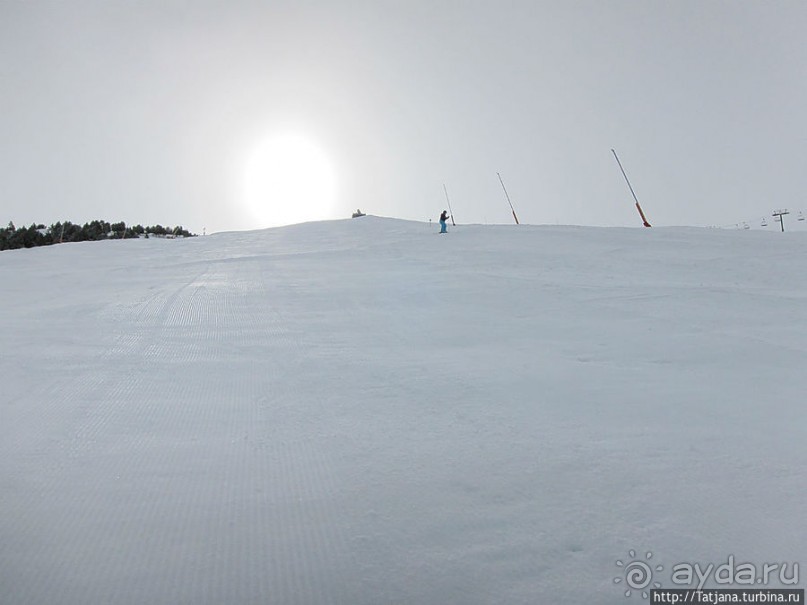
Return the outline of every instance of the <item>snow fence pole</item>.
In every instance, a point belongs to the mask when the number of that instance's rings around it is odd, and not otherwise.
[[[643,222],[643,226],[648,228],[651,227],[645,216],[641,207],[638,199],[626,174],[618,157],[613,147],[611,150],[626,181],[630,190],[635,201],[635,205]]]
[[[501,176],[497,171],[497,175],[499,179],[505,194],[507,201],[510,206],[515,222],[518,226],[519,222],[514,209],[508,194]]]
[[[453,211],[451,208],[449,197],[447,191],[446,185],[444,183],[443,185],[444,191],[448,206],[449,211],[451,215],[452,226],[456,226],[454,219]]]

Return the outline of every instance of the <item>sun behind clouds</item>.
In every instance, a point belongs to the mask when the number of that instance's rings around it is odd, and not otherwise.
[[[336,176],[332,163],[324,151],[312,140],[297,134],[282,134],[268,137],[260,142],[249,155],[244,173],[244,192],[246,204],[257,223],[255,227],[267,227],[334,218],[336,195]]]

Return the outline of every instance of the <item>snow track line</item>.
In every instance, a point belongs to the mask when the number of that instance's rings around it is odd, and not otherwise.
[[[18,545],[23,556],[12,566],[29,565],[21,583],[35,595],[60,595],[60,602],[170,603],[199,601],[199,594],[213,598],[208,602],[339,603],[358,591],[345,585],[350,575],[351,545],[338,520],[346,513],[331,468],[332,459],[319,422],[310,420],[326,402],[304,402],[297,382],[287,374],[304,364],[306,355],[271,301],[277,288],[289,288],[286,276],[275,274],[272,263],[214,263],[136,303],[108,309],[105,317],[115,316],[113,330],[100,331],[92,373],[50,385],[51,403],[29,420],[46,438],[38,449],[53,456],[53,438],[58,439],[57,467],[35,473],[41,485],[26,493],[44,503],[37,507],[31,499],[13,505],[19,526],[5,543]],[[49,576],[34,578],[35,560],[48,559],[46,543],[28,539],[43,516],[55,523],[42,529],[80,556],[76,563],[50,566]],[[107,577],[106,582],[78,591],[64,590],[71,578]],[[221,367],[233,365],[233,380],[221,376]],[[126,578],[137,578],[137,589],[125,591]],[[295,411],[274,425],[278,410]],[[118,553],[131,553],[124,561]]]

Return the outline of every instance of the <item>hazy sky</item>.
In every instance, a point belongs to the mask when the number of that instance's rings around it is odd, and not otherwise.
[[[424,220],[435,218],[445,206],[444,182],[458,222],[509,223],[512,218],[495,172],[501,173],[521,222],[640,226],[629,192],[609,149],[615,148],[653,225],[729,225],[745,220],[755,227],[778,206],[794,211],[785,226],[802,227],[795,217],[807,202],[807,2],[726,0],[380,1],[39,1],[0,0],[0,223],[111,220],[182,225],[199,232],[260,227],[283,221],[282,199],[266,199],[259,210],[247,203],[246,170],[256,150],[277,136],[295,137],[320,150],[331,166],[334,185],[332,208],[313,202],[315,218],[345,217],[358,207],[368,213]],[[324,174],[304,156],[295,178],[324,182]]]

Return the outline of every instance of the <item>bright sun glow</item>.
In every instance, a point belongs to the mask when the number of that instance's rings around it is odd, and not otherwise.
[[[333,218],[336,193],[334,169],[325,153],[315,144],[306,138],[296,135],[282,135],[268,138],[261,142],[249,156],[244,175],[245,199],[249,208],[260,227],[285,225],[308,221]]]

